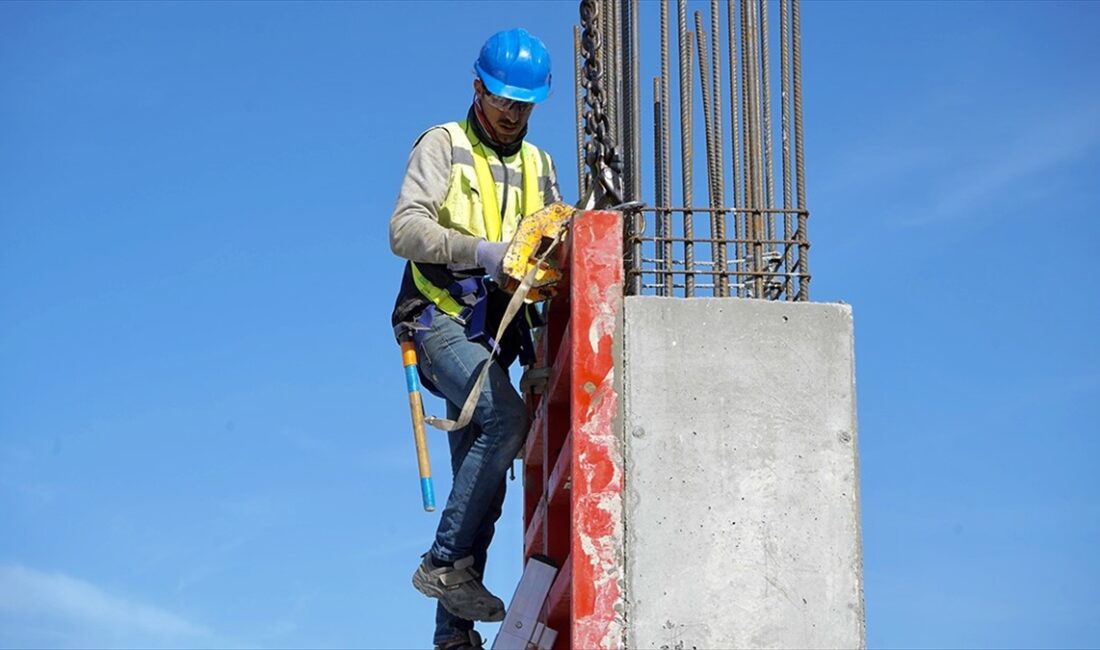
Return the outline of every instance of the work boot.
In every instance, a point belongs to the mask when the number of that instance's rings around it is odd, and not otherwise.
[[[487,590],[482,583],[478,574],[472,567],[474,559],[470,556],[457,560],[452,567],[437,567],[432,563],[430,554],[426,554],[412,579],[413,586],[419,591],[430,598],[437,598],[444,608],[452,614],[463,619],[490,622],[502,621],[504,617],[505,611],[503,602]]]
[[[435,645],[433,650],[483,650],[483,640],[479,633],[474,630],[470,630],[468,636],[458,638]]]

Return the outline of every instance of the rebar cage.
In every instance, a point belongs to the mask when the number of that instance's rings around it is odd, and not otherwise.
[[[805,201],[799,0],[726,0],[724,13],[718,0],[710,0],[710,32],[704,31],[702,11],[694,11],[694,31],[689,31],[687,0],[676,1],[678,108],[680,186],[674,199],[672,184],[673,151],[670,88],[670,0],[660,0],[660,73],[652,79],[652,135],[642,147],[639,18],[639,0],[582,0],[582,25],[574,30],[577,124],[578,185],[583,197],[590,192],[599,170],[593,139],[609,138],[621,165],[624,230],[625,293],[634,295],[735,297],[803,301],[809,300],[809,245]],[[694,100],[701,99],[705,156],[695,161]],[[696,168],[706,180],[706,204],[695,205]],[[643,157],[651,150],[652,175],[643,181]],[[728,72],[728,106],[723,105],[723,64]],[[720,24],[725,13],[727,45],[723,54]],[[778,5],[778,27],[769,25],[769,16]],[[649,205],[643,201],[643,185],[653,188]],[[781,61],[777,76],[770,63],[776,53]],[[781,119],[774,125],[775,107]]]
[[[627,233],[624,249],[626,293],[632,295],[740,297],[788,300],[807,300],[809,274],[801,271],[806,261],[808,243],[802,235],[808,214],[805,210],[781,209],[750,210],[742,208],[653,208],[632,209],[625,214]],[[696,219],[706,220],[708,233],[733,231],[735,236],[719,238],[694,233]]]

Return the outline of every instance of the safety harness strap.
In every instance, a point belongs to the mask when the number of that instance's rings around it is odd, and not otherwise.
[[[418,267],[416,263],[411,263],[412,276],[417,289],[443,312],[454,317],[458,317],[463,308],[447,290],[439,287],[426,278]]]
[[[498,327],[489,356],[479,372],[476,380],[470,391],[457,420],[429,416],[425,418],[425,422],[438,429],[446,431],[455,431],[468,425],[472,419],[475,408],[482,391],[482,387],[493,362],[499,351],[499,340],[523,305],[525,298],[533,283],[538,269],[551,255],[564,238],[567,228],[562,228],[540,257],[533,263],[509,301],[505,312]]]

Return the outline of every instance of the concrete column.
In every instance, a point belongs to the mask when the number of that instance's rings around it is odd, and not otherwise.
[[[624,577],[626,640],[629,648],[840,648],[865,646],[852,319],[848,305],[775,302],[745,299],[681,299],[628,296],[624,306]]]

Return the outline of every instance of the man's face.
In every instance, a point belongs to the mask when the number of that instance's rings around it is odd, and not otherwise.
[[[502,144],[510,144],[516,141],[526,126],[534,105],[530,103],[515,101],[493,95],[486,89],[480,80],[476,79],[474,83],[475,91],[484,116]]]

